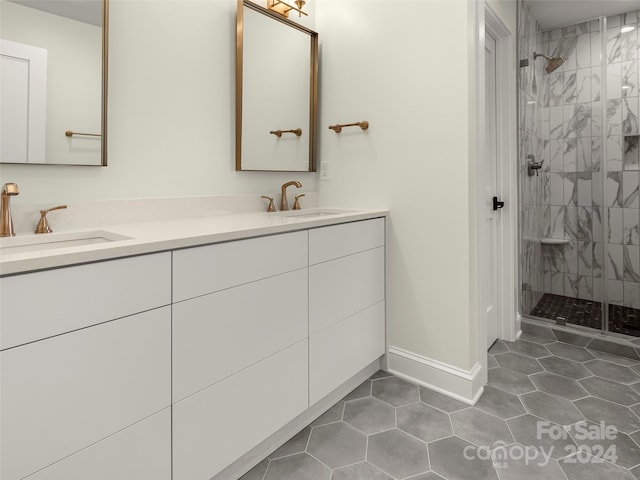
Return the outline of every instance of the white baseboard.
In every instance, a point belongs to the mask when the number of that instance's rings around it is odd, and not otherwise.
[[[522,314],[518,313],[515,320],[515,327],[516,337],[511,341],[515,341],[521,337],[522,331],[521,327],[522,325]]]
[[[389,346],[387,355],[389,372],[400,377],[461,401],[470,405],[474,405],[483,393],[483,385],[481,381],[481,366],[478,361],[469,371],[395,347]]]

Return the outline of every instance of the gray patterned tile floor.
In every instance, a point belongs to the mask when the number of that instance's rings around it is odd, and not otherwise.
[[[497,341],[489,351],[489,383],[476,406],[472,407],[431,390],[414,385],[385,372],[378,372],[252,469],[240,480],[531,480],[640,480],[640,361],[609,355],[553,340],[526,335],[527,339],[511,343]]]

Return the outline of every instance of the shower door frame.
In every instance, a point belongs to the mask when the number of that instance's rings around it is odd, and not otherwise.
[[[623,339],[629,339],[630,335],[609,331],[609,315],[610,299],[609,276],[611,268],[609,264],[609,207],[607,200],[608,159],[607,150],[608,145],[606,132],[608,127],[607,104],[607,71],[609,64],[607,58],[607,34],[608,30],[607,17],[597,17],[600,36],[601,61],[600,66],[600,90],[602,94],[600,115],[602,119],[600,139],[601,147],[601,162],[600,170],[602,178],[601,219],[603,251],[602,262],[602,300],[592,300],[600,303],[602,321],[599,328],[589,327],[567,322],[566,327],[591,334],[598,333],[611,337]],[[520,195],[523,187],[519,171],[518,174],[518,265],[518,292],[517,299],[519,316],[553,325],[557,324],[551,319],[535,316],[527,312],[522,311],[523,300],[522,295],[523,275],[523,267],[520,252],[522,248],[522,232],[521,215],[522,207]],[[520,24],[520,1],[517,5],[518,24]],[[518,147],[521,140],[518,127]],[[521,94],[519,86],[517,92],[518,100]],[[519,31],[516,37],[516,42],[520,41]],[[519,169],[524,167],[518,162]],[[518,101],[518,109],[521,103]]]

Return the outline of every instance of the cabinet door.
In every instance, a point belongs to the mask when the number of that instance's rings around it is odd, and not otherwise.
[[[306,267],[308,259],[308,231],[291,233],[275,235],[180,250],[173,252],[173,301],[176,302],[287,272]]]
[[[309,231],[309,264],[312,265],[385,245],[385,218],[376,219],[354,222],[331,226],[313,229]]]
[[[307,337],[308,333],[307,268],[177,303],[173,307],[173,402],[181,400]]]
[[[171,253],[160,253],[70,267],[0,278],[0,350],[75,330],[107,321],[170,304],[171,300]]]
[[[384,247],[379,247],[309,267],[309,328],[310,334],[317,332],[346,318],[384,299]]]
[[[45,467],[169,406],[171,397],[171,327],[170,306],[158,309],[0,352],[0,410],[1,428],[0,477],[4,480],[18,479]]]
[[[311,336],[309,340],[309,398],[311,406],[385,353],[385,302],[382,301],[354,315]]]
[[[308,341],[306,339],[174,405],[173,412],[173,480],[208,480],[308,408]]]
[[[30,480],[171,480],[171,412],[168,408],[105,439],[29,477]]]

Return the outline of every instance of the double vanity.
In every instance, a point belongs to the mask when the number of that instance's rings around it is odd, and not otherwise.
[[[338,399],[379,368],[385,349],[385,211],[313,209],[272,213],[241,213],[105,226],[88,231],[18,236],[0,241],[1,478],[47,480],[160,479],[186,480],[236,478],[334,404]]]

